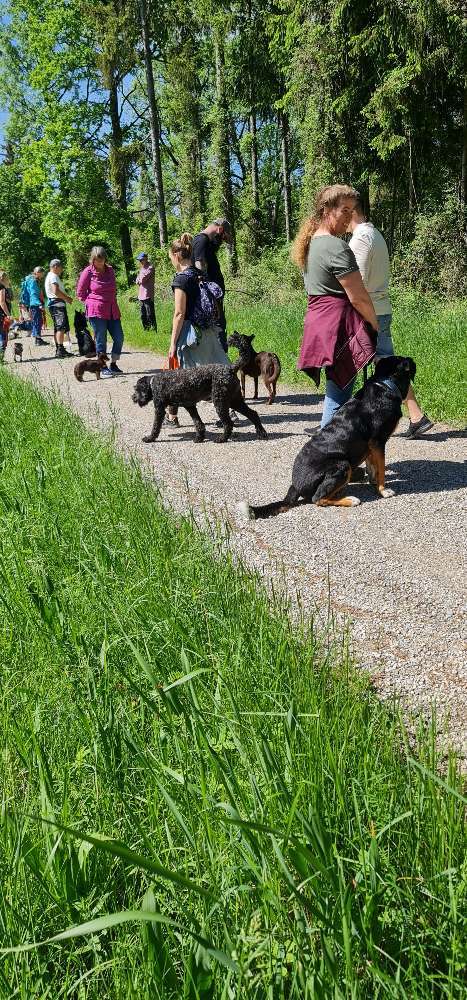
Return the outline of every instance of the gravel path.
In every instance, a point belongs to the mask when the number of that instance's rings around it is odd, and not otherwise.
[[[138,350],[122,356],[126,376],[98,382],[93,378],[80,385],[73,377],[73,361],[55,361],[49,348],[32,348],[30,339],[24,339],[24,362],[14,366],[15,374],[30,379],[43,389],[55,388],[73,410],[94,428],[108,429],[115,425],[117,446],[138,456],[147,473],[164,485],[164,494],[179,511],[188,507],[228,517],[232,525],[231,545],[270,582],[278,581],[308,614],[314,613],[322,624],[329,623],[328,608],[338,627],[348,623],[351,647],[359,666],[369,672],[380,697],[400,697],[406,713],[429,713],[434,703],[445,731],[445,742],[459,749],[467,760],[466,573],[466,434],[439,423],[422,440],[404,440],[405,419],[387,446],[387,483],[397,490],[394,499],[377,500],[368,486],[352,485],[352,492],[360,496],[363,503],[355,509],[302,507],[264,522],[245,523],[237,521],[234,507],[240,498],[262,503],[284,495],[289,485],[292,461],[305,440],[304,428],[317,427],[322,404],[316,395],[279,384],[278,400],[270,408],[262,397],[257,405],[270,439],[259,443],[250,424],[243,420],[228,444],[220,444],[212,405],[201,403],[200,410],[207,424],[207,439],[201,446],[193,443],[193,426],[187,413],[180,411],[181,429],[164,428],[157,444],[143,445],[140,437],[150,429],[154,410],[137,408],[129,398],[136,376],[162,366],[160,357]],[[253,384],[247,379],[247,393]],[[7,362],[13,358],[9,347]]]

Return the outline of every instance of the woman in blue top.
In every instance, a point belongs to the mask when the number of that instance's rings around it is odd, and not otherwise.
[[[44,276],[44,268],[39,266],[34,268],[33,272],[27,278],[25,282],[24,289],[27,295],[28,299],[26,303],[31,315],[32,326],[31,335],[36,346],[47,346],[47,342],[41,336],[43,317],[43,297],[40,286],[40,282]]]

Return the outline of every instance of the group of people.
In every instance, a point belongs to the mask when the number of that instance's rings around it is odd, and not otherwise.
[[[321,427],[325,426],[339,407],[351,397],[358,372],[371,360],[395,354],[391,333],[391,305],[389,297],[390,267],[388,249],[383,236],[366,217],[360,193],[350,186],[337,184],[322,189],[317,196],[313,213],[302,222],[291,255],[303,274],[308,300],[298,367],[319,383],[321,370],[325,372],[326,385]],[[169,356],[174,363],[186,368],[209,363],[229,364],[224,306],[225,284],[218,257],[219,246],[232,240],[230,221],[219,217],[193,238],[187,232],[170,244],[169,256],[175,272],[172,284],[174,307]],[[94,333],[97,353],[107,353],[107,334],[112,340],[110,365],[101,372],[101,379],[121,374],[119,363],[124,338],[118,304],[116,278],[103,246],[93,246],[88,265],[79,276],[75,294],[85,305],[86,315]],[[71,357],[64,345],[64,337],[70,330],[66,306],[72,299],[63,285],[61,260],[53,259],[45,281],[45,294],[53,321],[57,358]],[[157,329],[154,301],[155,272],[146,252],[138,255],[139,272],[136,278],[143,328]],[[45,270],[37,266],[22,284],[21,303],[29,309],[35,343],[40,346],[44,297],[40,286]],[[421,409],[411,387],[406,402],[410,420],[407,437],[419,437],[434,425]],[[0,270],[0,316],[12,313],[6,274]],[[215,307],[205,323],[200,322],[200,288],[205,286]],[[176,412],[167,418],[177,424]]]

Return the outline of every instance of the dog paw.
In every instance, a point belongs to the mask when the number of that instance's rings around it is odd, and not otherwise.
[[[262,431],[258,431],[257,434],[258,438],[261,440],[267,440],[268,436],[267,432],[263,429]]]
[[[360,505],[361,501],[358,497],[354,496],[347,496],[346,499],[348,501],[348,505],[353,507],[356,506]]]
[[[250,505],[247,501],[239,501],[236,506],[237,512],[240,517],[245,520],[255,520],[254,515]]]
[[[157,439],[150,435],[146,435],[148,436],[143,436],[142,441],[145,443],[153,443]]]
[[[380,490],[379,489],[379,493],[381,497],[382,498],[391,498],[395,496],[395,491],[389,488],[384,488]]]

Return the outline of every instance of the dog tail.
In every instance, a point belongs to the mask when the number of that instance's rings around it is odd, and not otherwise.
[[[281,365],[280,360],[277,355],[271,353],[269,357],[265,373],[265,375],[269,381],[276,382],[280,376],[281,370]]]
[[[293,485],[289,489],[285,498],[265,505],[253,506],[246,501],[240,502],[237,506],[239,513],[250,520],[264,519],[290,510],[298,504],[300,495]]]

